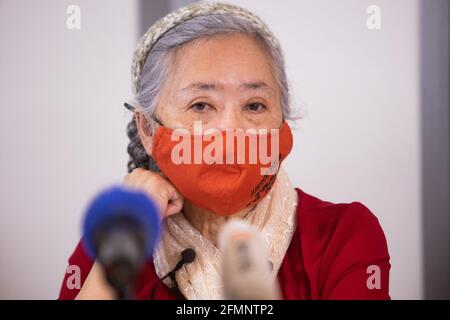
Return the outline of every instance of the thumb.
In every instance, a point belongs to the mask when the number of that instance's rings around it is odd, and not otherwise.
[[[168,217],[169,216],[177,213],[181,211],[183,207],[184,200],[182,196],[180,195],[175,197],[170,200],[167,207],[166,212],[164,215],[164,217]]]
[[[178,213],[182,210],[184,202],[184,198],[183,197],[173,185],[168,181],[167,180],[166,199],[166,203],[165,210],[162,211],[163,218],[165,218],[171,215]]]

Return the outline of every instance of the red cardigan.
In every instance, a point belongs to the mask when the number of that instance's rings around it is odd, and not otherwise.
[[[377,219],[364,205],[358,202],[335,204],[321,200],[304,192],[298,188],[299,204],[297,210],[297,227],[278,274],[278,278],[284,299],[390,299],[389,292],[389,272],[390,268],[389,257],[385,236]],[[153,261],[149,260],[136,281],[135,287],[138,299],[175,299],[175,295],[165,284],[160,281],[155,272]],[[93,264],[80,242],[69,259],[69,265],[76,265],[80,267],[81,273],[81,283],[83,284]],[[66,285],[66,281],[71,274],[66,273],[60,290],[59,299],[74,299],[79,290],[75,289],[69,289]]]

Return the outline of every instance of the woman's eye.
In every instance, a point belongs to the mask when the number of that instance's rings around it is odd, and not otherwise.
[[[205,112],[209,107],[210,106],[206,103],[200,102],[198,103],[196,103],[190,106],[190,108],[197,112]]]
[[[252,103],[247,105],[247,109],[252,112],[261,112],[265,110],[266,108],[266,106],[260,103]]]

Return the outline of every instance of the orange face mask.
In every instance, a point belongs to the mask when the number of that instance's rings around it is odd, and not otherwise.
[[[240,130],[225,130],[210,130],[196,132],[195,125],[193,134],[186,129],[179,129],[173,130],[162,126],[158,128],[155,134],[152,155],[161,170],[183,196],[194,205],[222,216],[231,215],[246,207],[256,204],[260,200],[271,190],[280,164],[291,151],[293,143],[292,133],[288,125],[285,121],[279,129],[271,130],[262,133],[255,130],[251,132]]]

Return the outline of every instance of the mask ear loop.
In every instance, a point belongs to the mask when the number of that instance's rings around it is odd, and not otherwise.
[[[136,112],[136,108],[130,104],[126,102],[125,101],[124,106],[125,108],[133,112]],[[151,117],[151,119],[159,125],[163,127],[164,127],[164,126],[160,120],[155,116],[153,114],[149,117]]]

